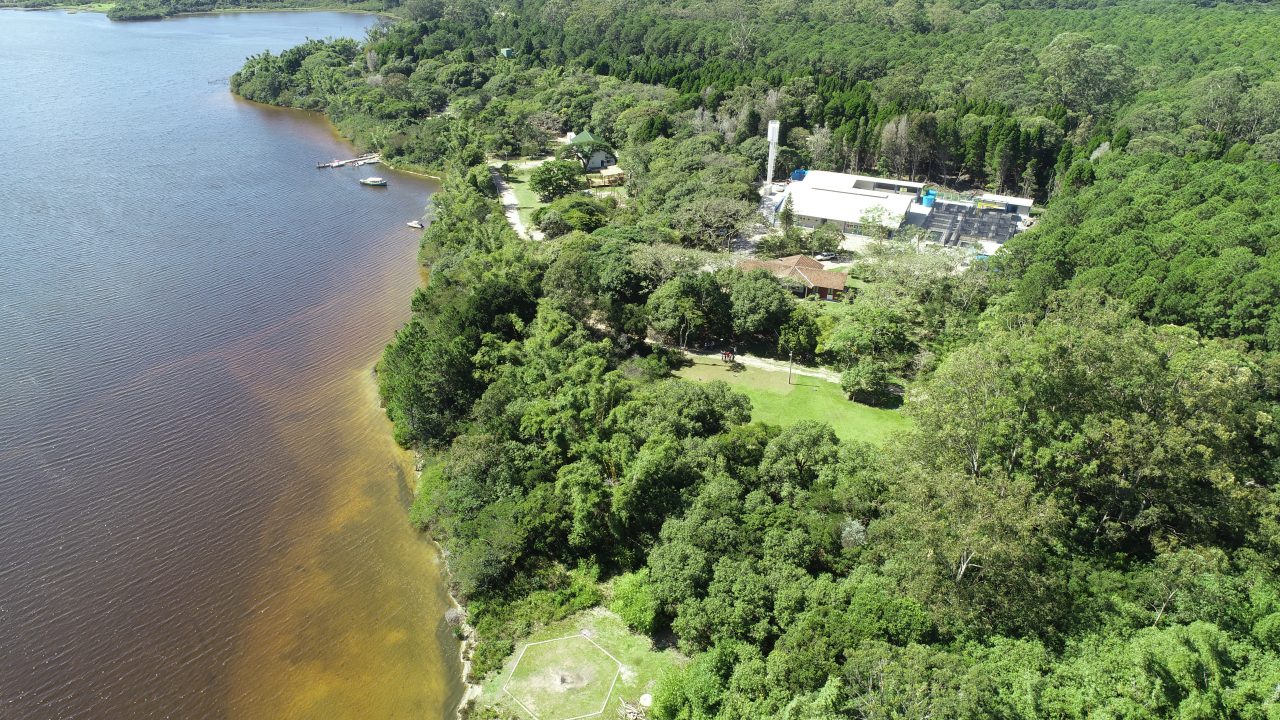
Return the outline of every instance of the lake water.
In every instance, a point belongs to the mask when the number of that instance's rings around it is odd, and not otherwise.
[[[288,48],[309,37],[362,36],[373,18],[331,13],[262,13],[192,17],[150,23],[112,24],[103,15],[0,11],[0,138],[8,168],[0,182],[0,718],[436,718],[450,715],[459,698],[457,647],[442,619],[447,605],[437,553],[406,522],[413,460],[393,445],[369,375],[377,354],[405,318],[419,274],[414,261],[418,236],[404,222],[421,217],[435,184],[381,168],[316,170],[315,162],[354,154],[317,116],[254,105],[230,96],[227,79],[250,53]],[[367,173],[387,176],[390,188],[364,188],[355,181]]]

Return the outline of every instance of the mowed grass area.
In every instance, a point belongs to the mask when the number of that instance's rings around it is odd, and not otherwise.
[[[636,706],[641,695],[652,692],[659,678],[671,668],[687,660],[674,650],[655,651],[649,638],[630,632],[620,618],[604,608],[594,608],[541,629],[517,645],[517,651],[498,672],[483,685],[479,704],[502,707],[521,715],[539,720],[564,720],[605,710],[599,717],[612,718],[617,715],[621,700]]]
[[[620,672],[620,663],[583,633],[531,643],[518,652],[516,663],[503,690],[532,716],[548,720],[561,720],[602,713]]]
[[[516,197],[518,204],[518,213],[526,228],[531,230],[535,227],[532,218],[533,211],[545,204],[539,200],[538,195],[529,187],[529,179],[534,167],[518,167],[514,172],[510,181],[510,186]]]
[[[691,366],[680,369],[675,374],[680,377],[701,382],[723,380],[752,400],[752,420],[779,425],[789,425],[801,420],[816,420],[830,424],[840,439],[884,444],[894,433],[910,427],[910,420],[898,411],[874,408],[848,400],[839,384],[817,378],[797,375],[792,377],[792,384],[788,385],[786,372],[776,372],[748,367],[734,371],[728,364],[715,361],[709,362],[699,359]]]

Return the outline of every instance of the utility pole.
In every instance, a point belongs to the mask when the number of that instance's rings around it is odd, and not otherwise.
[[[789,354],[788,379],[788,384],[791,385],[792,383],[792,371],[794,355],[794,351],[790,349]]]

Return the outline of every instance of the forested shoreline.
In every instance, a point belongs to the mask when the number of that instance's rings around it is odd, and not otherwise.
[[[117,21],[136,21],[157,20],[179,15],[218,12],[289,10],[319,10],[326,9],[347,12],[362,12],[382,14],[392,14],[398,2],[383,0],[114,0],[106,3],[96,0],[0,0],[0,8],[49,9],[72,9],[87,8],[106,12],[108,18]]]
[[[1280,52],[1280,12],[1266,3],[1026,2],[555,3],[416,0],[362,41],[324,40],[250,58],[231,84],[245,98],[324,112],[361,147],[445,175],[420,252],[431,276],[379,365],[380,390],[399,441],[428,457],[410,519],[440,541],[476,632],[474,672],[492,674],[536,629],[597,605],[615,610],[634,631],[679,648],[690,660],[656,682],[652,718],[1275,718],[1280,711],[1280,493],[1276,482],[1280,388],[1279,246]],[[875,172],[962,188],[1025,192],[1047,203],[1037,225],[985,261],[900,239],[880,239],[848,263],[852,290],[841,304],[797,300],[773,275],[736,270],[724,246],[756,228],[768,120],[783,123],[778,175],[800,168]],[[823,417],[781,425],[753,420],[753,402],[727,383],[683,380],[681,346],[723,342],[832,369],[852,400],[901,408],[912,424],[884,443],[840,439]],[[537,242],[519,238],[504,217],[492,176],[506,161],[547,155]],[[628,179],[622,194],[581,194],[574,149],[554,139],[587,129],[615,154]],[[832,247],[833,239],[782,225],[755,247],[773,256]],[[480,703],[472,717],[506,718],[504,707]]]

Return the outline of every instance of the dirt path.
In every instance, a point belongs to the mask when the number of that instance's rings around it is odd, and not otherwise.
[[[490,167],[491,177],[499,193],[499,197],[503,207],[504,214],[508,222],[518,235],[524,239],[541,239],[541,233],[535,238],[531,232],[524,224],[519,213],[519,203],[514,191],[495,167]]]
[[[772,372],[788,372],[788,363],[784,362],[754,357],[744,354],[736,354],[735,361],[743,365]],[[839,373],[830,370],[794,365],[791,371],[793,374],[817,378],[838,384],[840,380]],[[685,350],[686,354],[709,362],[721,362],[718,352],[714,353],[701,353]]]
[[[544,239],[544,234],[535,228],[530,228],[525,225],[519,213],[519,201],[509,183],[501,175],[493,164],[496,160],[491,159],[490,170],[491,176],[499,195],[507,221],[521,238],[533,240],[540,240]],[[552,159],[552,155],[543,158],[519,161],[512,166],[516,169],[534,168]]]

